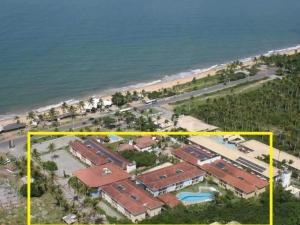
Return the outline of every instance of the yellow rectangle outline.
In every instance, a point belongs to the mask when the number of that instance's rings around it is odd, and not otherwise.
[[[243,224],[246,225],[273,225],[273,163],[273,132],[244,132],[238,131],[224,132],[220,131],[210,132],[184,132],[186,131],[172,132],[167,131],[165,132],[124,132],[120,131],[112,132],[87,132],[65,131],[59,132],[53,131],[28,131],[27,134],[27,225],[47,225],[45,224],[31,224],[31,210],[30,206],[31,194],[31,158],[31,137],[35,135],[36,136],[85,136],[94,135],[92,136],[101,135],[109,135],[132,136],[145,136],[149,135],[166,136],[186,136],[184,135],[193,136],[197,135],[202,136],[214,136],[235,135],[258,136],[269,136],[269,146],[270,150],[269,165],[269,218],[269,224]],[[65,225],[63,224],[49,224],[52,225]],[[196,224],[199,225],[209,225],[207,224]],[[86,225],[84,224],[77,224],[80,225]]]

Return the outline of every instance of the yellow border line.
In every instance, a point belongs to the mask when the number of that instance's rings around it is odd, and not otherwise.
[[[270,155],[269,166],[269,177],[270,175],[269,184],[270,189],[269,200],[269,224],[246,224],[249,225],[273,225],[273,163],[273,132],[247,132],[235,131],[225,132],[221,131],[209,132],[187,132],[183,131],[177,132],[117,132],[82,132],[64,131],[60,132],[46,131],[28,131],[27,134],[27,225],[47,225],[45,224],[31,224],[31,196],[31,168],[30,170],[31,162],[31,137],[34,136],[93,136],[108,135],[133,136],[147,136],[151,135],[166,136],[193,136],[197,135],[208,136],[234,135],[259,136],[269,136]],[[53,225],[65,225],[63,224],[50,224]],[[208,225],[206,224],[197,224],[200,225]],[[80,225],[87,225],[85,224],[77,224]]]

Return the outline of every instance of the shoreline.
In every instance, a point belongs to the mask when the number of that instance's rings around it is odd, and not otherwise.
[[[86,100],[90,97],[94,96],[96,97],[100,97],[103,99],[107,99],[111,98],[111,95],[118,91],[123,93],[127,91],[134,91],[141,92],[143,89],[147,92],[153,91],[157,91],[164,88],[170,88],[176,85],[186,83],[192,81],[193,78],[200,79],[205,77],[209,75],[214,75],[219,70],[224,68],[234,60],[232,60],[227,62],[210,66],[206,68],[193,69],[186,71],[177,73],[173,75],[167,75],[158,80],[154,80],[147,82],[139,83],[121,87],[116,87],[89,94],[79,97],[76,99],[70,99],[56,103],[45,106],[38,107],[34,109],[21,111],[15,113],[0,115],[0,125],[5,125],[14,121],[14,116],[19,116],[21,121],[26,121],[26,116],[29,111],[33,111],[38,113],[42,113],[46,112],[52,108],[59,108],[64,101],[69,105],[74,105],[78,104],[82,100]],[[293,54],[296,50],[300,50],[300,44],[294,46],[281,49],[271,50],[265,53],[260,54],[244,58],[238,59],[240,61],[245,65],[250,65],[250,66],[254,63],[253,59],[262,55],[267,56],[274,54]]]

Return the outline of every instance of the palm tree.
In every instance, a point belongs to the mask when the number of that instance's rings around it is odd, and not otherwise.
[[[27,119],[30,120],[34,120],[36,116],[34,112],[32,111],[30,111],[27,116]]]
[[[15,116],[15,118],[14,118],[16,122],[16,123],[20,123],[20,119],[19,121],[20,117],[19,116]]]
[[[85,107],[84,101],[80,101],[78,105],[79,105],[79,107],[81,110],[82,112],[84,109],[84,105]]]
[[[48,114],[51,120],[55,120],[57,117],[57,110],[56,112],[55,108],[51,108]]]
[[[64,114],[66,111],[67,111],[69,106],[68,105],[66,102],[62,102],[64,103],[61,105],[61,108]]]
[[[74,120],[76,116],[77,108],[73,105],[72,104],[69,108],[69,112],[71,113],[72,121],[72,128],[74,131]]]
[[[49,144],[48,147],[49,152],[52,153],[55,151],[55,144],[53,142]]]

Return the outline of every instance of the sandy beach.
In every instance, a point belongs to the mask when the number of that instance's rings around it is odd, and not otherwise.
[[[103,99],[107,99],[111,98],[111,95],[117,91],[125,92],[128,91],[135,91],[140,92],[144,89],[146,92],[157,91],[164,88],[170,88],[176,85],[186,83],[192,81],[193,78],[200,79],[205,77],[209,75],[214,75],[219,70],[226,68],[227,65],[232,62],[228,62],[223,64],[217,65],[204,69],[194,70],[190,71],[188,75],[180,77],[176,76],[172,77],[172,76],[165,79],[160,80],[151,82],[147,84],[134,85],[127,87],[116,88],[105,91],[100,92],[92,96],[98,97]],[[24,114],[9,115],[0,117],[0,126],[2,126],[15,122],[15,116],[18,116],[21,122],[28,122],[26,116],[27,118],[27,113]],[[274,54],[286,54],[288,55],[296,53],[294,52],[300,50],[300,45],[298,45],[293,47],[277,50],[270,51],[262,55],[268,56]],[[58,103],[53,105],[44,107],[37,109],[32,109],[32,111],[38,111],[39,113],[43,113],[47,112],[51,108],[55,108],[59,110],[62,103]],[[250,66],[254,64],[254,57],[258,57],[259,55],[243,59],[238,59],[246,66]],[[74,104],[74,105],[78,104],[79,100],[69,100],[70,101],[65,101],[70,105]],[[81,99],[80,100],[85,100],[89,98]]]

